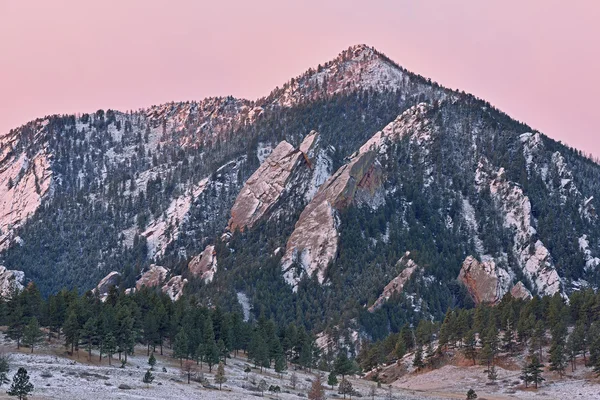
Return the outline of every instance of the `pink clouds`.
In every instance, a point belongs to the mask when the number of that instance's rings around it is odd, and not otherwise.
[[[53,113],[89,112],[100,108],[133,109],[173,100],[199,99],[212,95],[232,95],[251,99],[266,95],[273,88],[310,67],[335,57],[338,52],[352,44],[368,43],[408,69],[429,77],[447,86],[471,92],[553,137],[600,156],[600,142],[596,120],[597,94],[600,90],[600,29],[596,23],[600,16],[600,7],[597,2],[563,2],[555,0],[517,1],[513,0],[411,1],[381,1],[369,3],[349,0],[313,1],[177,1],[169,2],[144,0],[112,1],[37,1],[5,0],[0,2],[0,129],[4,132],[33,118]]]

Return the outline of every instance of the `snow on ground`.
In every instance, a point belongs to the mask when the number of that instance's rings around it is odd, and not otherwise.
[[[288,370],[281,378],[271,370],[261,371],[253,368],[251,373],[244,372],[245,368],[250,365],[243,356],[229,358],[225,371],[227,379],[220,392],[214,382],[214,376],[205,365],[189,385],[186,376],[180,369],[179,362],[166,355],[171,351],[164,348],[165,357],[156,354],[157,362],[153,372],[155,379],[149,386],[141,381],[148,368],[146,350],[143,346],[136,348],[136,356],[130,356],[126,368],[120,368],[120,363],[116,355],[110,367],[106,358],[99,365],[97,352],[93,353],[92,361],[88,363],[87,354],[82,348],[77,356],[68,357],[60,344],[44,345],[32,354],[24,347],[18,352],[14,342],[5,339],[0,350],[10,357],[10,378],[19,367],[25,367],[35,388],[30,400],[43,399],[77,400],[84,399],[194,399],[198,398],[235,400],[252,398],[261,395],[255,386],[263,379],[270,385],[280,386],[282,392],[277,396],[264,392],[264,398],[291,399],[305,398],[315,374],[302,371]],[[432,397],[417,394],[412,396],[411,391],[393,388],[394,399],[418,400]],[[374,383],[352,378],[353,387],[366,398]],[[295,390],[291,387],[289,378],[293,371],[298,375],[298,383]],[[376,399],[383,399],[388,392],[387,386],[377,390]],[[342,397],[328,387],[327,398]],[[203,386],[199,381],[201,374],[205,378]],[[0,398],[4,398],[5,387],[1,390]],[[324,385],[327,378],[324,372]]]
[[[498,380],[498,385],[488,385],[487,375],[483,366],[461,367],[447,365],[439,369],[419,374],[406,375],[394,382],[392,386],[403,389],[411,390],[415,393],[437,396],[444,398],[464,398],[467,391],[471,388],[475,390],[479,397],[490,400],[499,399],[554,399],[558,400],[571,399],[600,399],[600,385],[590,381],[584,380],[582,375],[577,375],[572,378],[567,378],[563,380],[555,380],[553,375],[545,372],[544,376],[548,380],[542,384],[538,390],[523,390],[521,381],[519,380],[520,370],[506,370],[497,366]]]

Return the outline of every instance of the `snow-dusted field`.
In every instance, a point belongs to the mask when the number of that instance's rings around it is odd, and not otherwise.
[[[394,382],[393,386],[399,389],[410,390],[423,395],[438,396],[442,398],[465,399],[467,391],[471,388],[475,390],[479,399],[497,400],[512,399],[554,399],[559,400],[572,399],[600,399],[600,384],[592,380],[588,370],[580,368],[576,374],[559,380],[557,375],[547,373],[543,374],[546,380],[537,391],[533,390],[523,390],[519,378],[520,370],[506,370],[497,366],[498,380],[496,385],[488,385],[488,380],[483,366],[461,367],[448,365],[439,369],[419,374],[412,374],[406,375]]]
[[[220,391],[215,388],[206,387],[194,380],[188,385],[186,375],[181,372],[178,361],[166,356],[156,355],[157,363],[153,372],[155,379],[152,384],[147,385],[141,381],[148,367],[145,348],[137,348],[135,356],[130,356],[126,368],[120,368],[120,362],[115,359],[110,367],[106,358],[99,365],[97,352],[89,363],[87,359],[87,352],[80,350],[79,357],[68,357],[61,345],[44,346],[31,354],[27,348],[17,352],[14,343],[5,340],[0,350],[10,356],[11,378],[19,367],[25,367],[36,389],[30,399],[59,399],[63,400],[98,399],[219,399],[235,400],[261,397],[261,393],[255,388],[262,378],[270,385],[280,386],[281,392],[278,396],[265,391],[264,397],[274,399],[293,399],[306,398],[314,375],[303,371],[296,371],[298,382],[295,390],[291,387],[289,378],[292,371],[288,371],[281,379],[271,370],[261,373],[257,368],[247,375],[243,370],[249,365],[243,357],[229,359],[225,369],[227,380]],[[412,391],[394,388],[393,393],[395,399],[406,399],[415,400],[432,397],[422,394],[411,395]],[[371,398],[368,393],[373,383],[357,379],[352,381],[355,388],[364,397]],[[215,387],[214,376],[205,365],[200,373]],[[378,389],[376,399],[384,399],[388,392],[386,387]],[[327,398],[343,397],[335,391],[327,390]],[[5,393],[7,386],[0,389],[0,399],[9,398]],[[122,389],[123,385],[127,386],[131,389]],[[163,366],[168,371],[163,373]]]

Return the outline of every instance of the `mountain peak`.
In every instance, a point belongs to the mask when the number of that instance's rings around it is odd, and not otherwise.
[[[316,68],[310,68],[303,74],[287,82],[281,88],[277,88],[266,98],[266,103],[270,103],[288,107],[336,95],[349,93],[359,90],[393,91],[402,88],[411,83],[412,75],[372,47],[365,44],[359,44],[350,47],[343,51],[335,58],[323,64],[319,64]]]

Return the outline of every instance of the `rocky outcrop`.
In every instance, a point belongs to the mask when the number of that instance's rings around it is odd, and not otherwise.
[[[382,189],[384,174],[379,158],[385,156],[391,142],[408,135],[419,144],[430,138],[430,124],[426,116],[428,105],[421,104],[408,110],[366,142],[355,155],[321,186],[312,200],[303,210],[287,243],[282,262],[285,280],[295,288],[302,276],[311,276],[316,272],[319,283],[323,283],[327,266],[336,257],[339,238],[339,224],[338,211],[353,204],[363,204],[375,209],[385,201]]]
[[[512,288],[510,292],[513,298],[527,300],[532,298],[532,294],[531,293],[525,286],[521,281],[518,281]]]
[[[24,281],[25,275],[22,271],[12,270],[7,270],[5,266],[0,266],[0,297],[5,299],[9,298],[16,292],[23,290],[24,286]]]
[[[415,271],[417,270],[418,266],[410,257],[410,252],[406,252],[404,256],[397,262],[397,267],[402,268],[402,270],[399,275],[392,279],[384,288],[381,294],[371,307],[367,308],[369,312],[374,312],[386,302],[393,295],[401,293],[405,285],[412,276]]]
[[[0,157],[0,249],[4,249],[10,245],[10,240],[15,229],[22,225],[25,221],[35,213],[50,188],[52,178],[52,174],[49,157],[44,149],[30,158],[24,153],[17,156],[10,150],[19,140],[8,135],[0,139],[1,152]]]
[[[300,192],[310,200],[318,188],[330,174],[330,162],[323,152],[318,151],[319,136],[318,132],[313,131],[304,139],[298,150],[286,141],[282,141],[270,154],[246,182],[238,195],[232,209],[228,227],[229,231],[249,229],[257,222],[270,214],[284,195],[293,191],[297,186],[301,186]],[[297,176],[302,175],[301,179]]]
[[[507,271],[497,266],[494,260],[489,257],[479,262],[474,256],[468,256],[464,261],[458,277],[458,280],[464,284],[476,304],[484,303],[491,304],[495,304],[500,301],[510,288],[511,278]]]
[[[183,294],[184,287],[188,283],[187,279],[183,279],[181,275],[176,275],[171,278],[162,288],[162,292],[166,294],[170,297],[172,301],[177,301]]]
[[[109,292],[112,287],[116,287],[120,282],[121,278],[121,274],[116,271],[112,271],[101,280],[93,291],[96,294],[103,300],[105,299]]]
[[[524,193],[522,187],[506,179],[504,167],[496,171],[492,169],[488,160],[483,157],[477,167],[475,180],[478,189],[488,188],[493,199],[504,218],[504,227],[514,230],[513,252],[521,270],[540,294],[552,295],[561,291],[561,282],[548,250],[542,242],[536,238],[537,231],[533,225],[533,217],[531,213],[531,204],[529,199]]]
[[[167,276],[169,271],[164,267],[153,264],[137,279],[135,289],[139,290],[143,287],[153,288],[158,286],[165,282]]]
[[[214,245],[210,245],[205,248],[203,252],[193,258],[188,264],[188,269],[192,276],[200,278],[206,283],[208,283],[212,281],[217,270],[217,259]]]
[[[209,180],[206,178],[201,181],[185,194],[173,200],[165,212],[161,214],[159,218],[152,220],[141,234],[147,239],[148,254],[150,258],[157,256],[163,255],[166,248],[170,243],[178,238],[180,233],[179,231],[181,226],[187,219],[192,203],[206,188]]]

